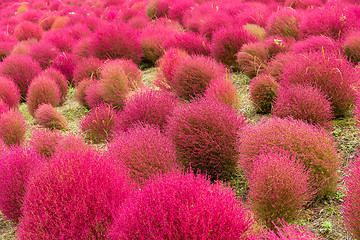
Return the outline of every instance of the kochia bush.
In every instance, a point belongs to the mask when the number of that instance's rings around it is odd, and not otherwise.
[[[39,125],[43,127],[51,129],[66,130],[68,129],[68,124],[66,118],[59,112],[50,104],[41,104],[36,110],[34,113],[34,118]]]
[[[299,13],[291,8],[281,8],[281,9],[269,16],[269,17],[266,28],[268,35],[284,37],[284,38],[291,37],[297,39],[299,35]]]
[[[196,54],[199,55],[206,55],[204,56],[210,55],[210,51],[209,44],[206,38],[192,32],[187,32],[183,33],[176,33],[171,36],[164,41],[162,45],[165,51],[172,48],[177,48],[183,50],[189,54],[192,55]]]
[[[342,45],[342,48],[344,51],[349,60],[350,60],[355,63],[358,63],[360,60],[360,42],[359,38],[360,34],[360,31],[354,31],[346,36]]]
[[[175,171],[158,177],[153,180],[148,182],[142,189],[138,191],[121,206],[118,211],[118,215],[111,229],[110,235],[113,240],[124,239],[204,239],[208,238],[213,239],[247,239],[247,234],[250,232],[253,221],[250,217],[248,211],[243,207],[241,202],[236,198],[235,193],[225,186],[220,183],[210,184],[210,181],[201,175],[195,175],[191,173],[182,174],[181,172]]]
[[[20,98],[21,98],[19,89],[18,87],[13,81],[6,77],[0,76],[0,99],[5,103],[11,108],[16,108],[19,106],[20,102]]]
[[[9,111],[5,112],[0,115],[0,137],[6,145],[10,146],[15,145],[20,145],[25,139],[25,135],[27,130],[27,126],[26,121],[22,114],[16,109],[10,109]]]
[[[41,39],[43,34],[43,30],[40,26],[40,25],[33,23],[29,21],[23,21],[16,26],[14,32],[14,36],[19,40],[17,41],[22,41],[30,39],[34,39],[39,40]]]
[[[36,153],[41,155],[45,157],[52,157],[59,142],[61,138],[61,133],[57,131],[51,131],[50,129],[36,128],[32,133],[31,140],[30,138],[29,145]]]
[[[210,82],[209,86],[206,90],[204,94],[205,99],[206,98],[211,98],[215,100],[217,100],[226,104],[231,107],[235,108],[239,107],[239,97],[237,93],[237,89],[235,85],[232,82],[231,77],[227,76],[226,77],[220,78],[215,79]]]
[[[321,240],[325,239],[323,237],[314,235],[306,226],[299,226],[295,223],[294,225],[291,225],[283,221],[282,220],[281,226],[275,226],[275,230],[274,231],[270,230],[266,230],[262,233],[261,238],[261,239],[266,240],[291,240],[295,239],[298,240],[302,239],[307,240]]]

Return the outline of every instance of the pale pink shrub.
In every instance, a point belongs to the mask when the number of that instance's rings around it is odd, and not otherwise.
[[[80,125],[81,132],[84,134],[86,140],[91,141],[94,143],[99,143],[107,141],[111,139],[118,128],[119,119],[117,113],[111,105],[105,104],[101,104],[94,108],[93,108],[89,114],[82,118]]]
[[[295,53],[302,53],[321,52],[338,54],[342,53],[340,44],[336,41],[329,37],[323,36],[311,36],[307,38],[306,39],[295,42],[290,48],[291,51]]]
[[[52,157],[61,138],[62,137],[60,132],[56,131],[51,131],[50,129],[36,128],[35,128],[29,141],[29,146],[38,154],[43,156],[47,158],[51,158]]]
[[[120,128],[125,131],[126,131],[133,126],[139,124],[146,124],[153,125],[157,127],[162,131],[167,122],[167,118],[175,107],[179,104],[179,99],[175,95],[171,93],[158,90],[144,90],[142,91],[136,91],[127,99],[120,118]]]
[[[253,168],[251,172],[248,176],[249,196],[250,207],[259,220],[263,221],[268,227],[273,228],[273,224],[279,225],[278,219],[282,219],[287,222],[292,222],[301,219],[301,213],[310,202],[313,196],[309,174],[305,169],[304,165],[297,162],[295,158],[285,154],[277,153],[278,154],[271,153],[257,156],[253,163]]]
[[[20,145],[25,139],[25,135],[27,130],[27,126],[26,121],[22,114],[16,109],[10,109],[10,110],[1,114],[0,119],[0,137],[6,145],[10,146],[15,145]]]
[[[278,91],[272,112],[273,116],[284,118],[290,116],[295,119],[302,120],[310,124],[316,124],[320,125],[324,127],[330,127],[330,121],[334,118],[332,108],[327,96],[323,92],[316,88],[310,86],[294,85],[280,87]]]
[[[197,54],[198,55],[203,55],[207,56],[210,55],[210,50],[209,43],[206,38],[198,34],[191,32],[179,32],[181,33],[176,33],[169,37],[163,42],[162,46],[164,49],[166,51],[172,48],[177,48],[185,51],[186,52],[191,55]]]
[[[14,35],[17,39],[18,41],[22,41],[27,40],[32,38],[38,40],[40,40],[42,37],[43,33],[43,29],[37,24],[33,23],[29,21],[25,21],[20,23],[15,27],[14,31]]]
[[[6,77],[0,76],[0,97],[1,101],[2,101],[8,105],[8,107],[12,108],[16,108],[19,106],[20,102],[20,98],[21,98],[19,89],[18,87],[13,81]]]
[[[173,170],[177,167],[176,151],[170,139],[162,133],[160,131],[156,126],[144,125],[135,125],[134,127],[128,130],[128,132],[121,132],[112,140],[108,146],[107,153],[106,153],[111,159],[115,159],[115,161],[128,167],[132,179],[139,183],[145,183],[154,174],[160,173],[164,174]]]
[[[212,184],[204,175],[195,175],[191,173],[184,174],[178,171],[174,171],[165,175],[160,175],[157,179],[149,181],[143,188],[135,193],[132,197],[128,198],[118,210],[118,215],[110,231],[111,238],[115,240],[122,239],[208,239],[247,239],[247,235],[250,231],[253,221],[250,217],[249,211],[245,209],[240,201],[236,197],[234,192],[219,182]]]
[[[235,172],[238,154],[237,147],[237,138],[238,132],[246,126],[245,118],[232,108],[223,103],[210,99],[201,99],[185,105],[176,107],[168,120],[168,124],[166,128],[168,136],[172,139],[176,149],[179,161],[187,168],[192,168],[195,172],[199,169],[200,171],[205,172],[213,179],[228,178]]]
[[[355,31],[350,34],[347,35],[342,45],[342,49],[343,49],[345,54],[348,58],[348,59],[356,64],[360,61],[360,41],[359,39],[360,35],[360,31]]]
[[[77,85],[83,80],[87,78],[94,78],[99,79],[100,77],[100,71],[101,67],[103,64],[99,59],[92,57],[88,57],[90,58],[83,58],[79,61],[74,69],[73,74],[74,78],[73,79],[75,85]]]
[[[298,226],[296,223],[292,225],[289,224],[284,221],[281,221],[281,227],[279,226],[275,226],[275,231],[269,230],[264,230],[261,236],[261,239],[266,240],[323,240],[324,238],[320,236],[317,236],[310,231],[306,226]]]
[[[257,156],[266,153],[276,153],[280,149],[294,157],[297,161],[305,166],[306,170],[310,170],[310,180],[314,185],[314,187],[317,191],[317,197],[322,197],[335,192],[339,175],[338,172],[341,162],[334,140],[326,130],[308,124],[302,121],[289,118],[284,119],[276,118],[264,119],[253,126],[249,126],[242,131],[238,139],[239,165],[241,169],[245,171],[249,175],[254,167],[253,162]]]
[[[252,79],[250,84],[249,87],[250,99],[253,106],[258,113],[268,113],[272,110],[275,99],[278,91],[279,85],[276,80],[275,78],[270,75],[265,74],[261,74],[256,77]]]
[[[78,59],[73,54],[65,52],[62,52],[54,59],[51,65],[51,67],[56,69],[60,71],[66,78],[68,82],[69,83],[73,83],[73,77],[75,66],[77,65]]]
[[[18,55],[11,55],[6,57],[0,65],[0,74],[1,74],[13,80],[15,84],[19,87],[20,93],[22,98],[25,98],[29,86],[32,80],[41,72],[41,68],[39,63],[35,62],[32,58],[28,56]]]
[[[53,129],[66,130],[68,129],[68,124],[66,118],[59,112],[50,104],[40,104],[34,113],[34,118],[39,125],[45,128]]]
[[[22,215],[22,207],[25,193],[29,178],[36,168],[46,161],[34,152],[24,147],[14,147],[5,152],[1,151],[0,162],[0,211],[6,218],[17,224],[19,222]]]
[[[55,46],[48,42],[42,41],[40,41],[40,42],[33,45],[31,47],[29,55],[36,61],[39,63],[43,70],[44,69],[49,68],[54,59],[58,56],[60,52],[59,51]]]
[[[232,83],[231,77],[227,76],[226,77],[220,78],[215,79],[210,82],[209,86],[206,90],[204,94],[205,99],[206,98],[210,98],[216,100],[217,100],[226,104],[230,107],[236,108],[239,107],[239,95],[237,94],[237,90],[236,86]]]
[[[299,26],[300,18],[299,13],[295,10],[291,8],[280,8],[279,10],[271,14],[269,17],[266,28],[267,32],[268,35],[284,37],[284,38],[291,37],[297,39],[299,36]]]
[[[22,217],[17,233],[19,239],[49,239],[53,238],[66,239],[106,239],[108,234],[107,232],[114,219],[112,215],[114,208],[121,204],[128,195],[130,191],[129,182],[127,175],[121,168],[116,166],[111,160],[103,157],[98,153],[94,151],[76,152],[72,151],[68,151],[54,158],[48,163],[37,169],[36,173],[30,178],[24,200],[23,207]]]
[[[50,105],[55,106],[59,105],[61,98],[59,87],[56,83],[56,82],[49,78],[42,76],[40,76],[35,79],[32,82],[29,87],[27,97],[26,96],[28,110],[31,115],[34,115],[34,113],[38,108],[41,104],[52,104]]]
[[[54,68],[47,68],[47,69],[40,73],[38,77],[42,77],[46,78],[51,79],[58,85],[60,91],[60,95],[61,101],[60,99],[60,104],[63,104],[68,93],[69,88],[67,80],[63,74],[58,70]]]

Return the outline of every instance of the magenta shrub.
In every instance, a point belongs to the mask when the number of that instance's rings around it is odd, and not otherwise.
[[[181,23],[185,13],[192,10],[190,9],[196,5],[195,1],[191,0],[180,0],[175,2],[174,2],[168,12],[168,18],[173,19],[171,20],[176,20]]]
[[[134,63],[139,64],[141,61],[142,53],[140,40],[138,36],[136,31],[124,24],[116,23],[112,23],[103,26],[97,29],[92,38],[90,46],[91,51],[94,56],[100,59],[113,59],[118,58],[131,59]]]
[[[68,53],[72,52],[72,49],[76,41],[70,34],[65,32],[61,30],[52,30],[44,33],[42,40],[46,41],[52,44],[57,47],[60,51],[61,52],[68,52]]]
[[[24,147],[15,147],[5,152],[1,151],[0,162],[0,210],[3,215],[14,223],[19,223],[22,213],[22,207],[27,186],[30,175],[34,172],[35,169],[46,161],[34,152]]]
[[[40,76],[33,80],[29,87],[27,97],[26,96],[28,110],[31,115],[34,115],[34,113],[38,108],[41,104],[52,104],[50,105],[55,106],[59,105],[61,98],[59,87],[51,78],[47,78],[46,76]]]
[[[2,100],[0,98],[0,115],[10,110],[10,109],[9,105]],[[0,145],[1,147],[1,142]]]
[[[53,154],[54,157],[60,157],[69,152],[84,152],[89,151],[94,148],[92,148],[92,146],[86,144],[84,140],[80,135],[68,134],[69,135],[63,134],[59,140],[58,139],[57,145]]]
[[[93,108],[89,114],[82,118],[80,125],[81,131],[84,135],[86,140],[91,141],[94,143],[99,143],[110,140],[115,132],[118,128],[119,119],[117,113],[111,105],[102,104],[94,108]]]
[[[359,85],[359,75],[355,72],[353,67],[344,57],[335,55],[325,54],[321,52],[316,52],[314,53],[310,53],[306,55],[300,55],[292,62],[286,65],[281,76],[283,84],[284,83],[309,85],[318,88],[328,96],[334,111],[335,116],[344,116],[351,108],[355,104],[356,96],[356,89]]]
[[[88,79],[83,79],[75,88],[75,99],[83,106],[90,108],[91,107],[86,104],[86,92],[87,88],[93,84],[96,84],[98,81],[94,79],[90,78],[86,78]]]
[[[135,90],[140,88],[143,86],[142,77],[142,73],[136,64],[131,60],[118,59],[114,61],[113,60],[114,68],[117,64],[119,66],[118,67],[123,69],[128,79],[128,85],[130,89],[131,90]],[[101,71],[102,77],[105,78],[109,78],[112,73],[112,68],[109,62],[107,62],[107,65],[105,65],[109,68],[106,70]]]
[[[214,58],[219,61],[228,66],[237,66],[236,58],[237,59],[236,55],[244,44],[255,41],[255,37],[247,31],[242,28],[236,28],[230,27],[228,28],[220,29],[214,33],[211,46],[211,53]]]
[[[89,38],[84,38],[78,41],[74,46],[72,51],[74,55],[81,58],[81,57],[85,58],[89,58],[91,55],[90,49],[91,43],[91,37],[87,37]]]
[[[239,96],[237,93],[237,88],[232,82],[231,76],[225,76],[227,77],[219,78],[215,79],[210,82],[209,86],[206,90],[203,97],[212,99],[217,100],[226,104],[230,107],[236,108],[239,107]]]
[[[92,78],[99,79],[100,77],[100,71],[101,67],[103,64],[99,59],[92,57],[88,57],[90,58],[83,58],[79,61],[74,69],[73,74],[74,78],[73,79],[74,83],[76,86],[83,80],[87,78]]]
[[[213,179],[229,178],[235,171],[238,155],[237,146],[237,136],[239,131],[246,125],[245,118],[233,109],[223,103],[210,99],[201,99],[185,105],[176,107],[168,120],[168,124],[166,128],[168,135],[174,143],[179,161],[187,168],[192,168],[195,172],[198,170],[208,174]]]
[[[248,176],[248,185],[250,190],[248,195],[250,207],[256,216],[269,227],[274,228],[273,224],[279,225],[278,219],[282,219],[287,222],[292,222],[301,219],[301,213],[310,202],[313,196],[309,174],[305,169],[304,165],[297,162],[295,158],[287,154],[273,153],[260,155],[255,158],[253,164],[253,168],[251,172]]]
[[[181,33],[176,33],[169,37],[163,42],[162,46],[164,49],[166,51],[172,48],[177,48],[186,52],[191,55],[197,54],[198,55],[203,55],[207,56],[210,55],[210,50],[209,43],[206,38],[198,34],[191,32],[179,32]]]
[[[0,99],[5,103],[11,108],[16,108],[19,106],[20,102],[20,98],[21,98],[19,89],[17,85],[11,80],[9,78],[0,76]]]
[[[105,102],[102,96],[102,85],[100,81],[90,81],[88,86],[86,83],[84,86],[85,87],[84,92],[84,98],[85,102],[84,106],[91,108],[89,109],[95,108],[100,104]]]
[[[267,63],[263,72],[272,76],[278,81],[280,81],[281,77],[280,77],[283,72],[285,68],[288,64],[292,64],[294,62],[299,58],[299,54],[298,54],[291,52],[286,52],[284,53],[280,53],[278,54]]]
[[[31,56],[33,60],[37,61],[43,69],[49,68],[51,64],[54,60],[59,54],[59,50],[55,46],[48,42],[44,41],[39,41],[41,42],[32,45],[30,51],[29,55]]]
[[[45,78],[52,79],[58,86],[60,91],[60,95],[61,101],[60,99],[60,104],[63,104],[68,93],[69,88],[68,83],[64,75],[58,70],[54,68],[48,68],[39,74],[39,78],[43,77]]]
[[[238,144],[239,160],[239,167],[249,175],[254,167],[253,163],[257,156],[266,153],[272,153],[281,150],[296,158],[297,161],[305,166],[306,170],[310,170],[310,179],[317,191],[317,196],[321,198],[336,191],[336,187],[339,175],[338,171],[341,163],[341,160],[336,148],[334,140],[326,130],[308,124],[299,120],[274,118],[264,119],[253,126],[249,126],[240,133]]]
[[[156,126],[144,125],[137,125],[125,132],[119,132],[119,135],[112,140],[108,146],[107,153],[108,156],[123,165],[127,166],[130,172],[131,178],[138,183],[144,183],[154,174],[160,173],[164,174],[171,171],[177,167],[176,151],[170,139],[162,133],[160,131]]]
[[[29,21],[23,21],[16,26],[14,30],[14,35],[17,39],[18,41],[22,41],[30,39],[34,39],[39,40],[42,38],[43,33],[43,29],[37,24],[33,23]]]
[[[344,40],[342,45],[342,49],[343,49],[345,54],[348,58],[348,59],[356,64],[360,61],[360,31],[354,31],[346,36]]]
[[[168,0],[150,0],[145,9],[146,15],[151,18],[159,18],[164,17],[167,15],[170,5],[170,1]]]
[[[284,118],[290,116],[295,119],[302,120],[310,124],[318,124],[324,127],[330,127],[330,121],[334,118],[331,105],[328,98],[323,92],[316,88],[310,86],[294,85],[280,87],[278,91],[272,112],[273,116]]]
[[[294,38],[290,37],[289,38],[285,38],[277,36],[267,36],[269,37],[265,38],[263,42],[267,44],[266,45],[268,49],[269,54],[269,58],[273,59],[274,58],[278,55],[276,54],[284,53],[288,52],[290,49],[293,43],[296,42]]]
[[[44,165],[30,178],[24,200],[22,218],[17,233],[19,239],[106,239],[108,234],[107,232],[114,219],[112,213],[117,206],[122,203],[129,193],[129,181],[127,175],[121,168],[116,166],[112,161],[103,157],[98,153],[94,151],[76,152],[72,151],[68,151],[57,157],[54,157],[49,163]]]
[[[61,138],[62,137],[60,132],[56,131],[51,131],[50,129],[36,128],[35,128],[29,141],[29,145],[36,153],[45,157],[50,158],[52,157]]]
[[[51,65],[51,67],[56,69],[60,71],[66,78],[69,84],[73,82],[74,71],[76,64],[77,66],[78,59],[73,54],[65,52],[62,52],[54,59]]]
[[[270,113],[273,107],[274,102],[277,95],[278,90],[279,86],[275,78],[270,75],[265,74],[261,74],[256,77],[252,79],[250,84],[249,87],[250,99],[253,106],[258,113]]]
[[[209,180],[203,175],[195,175],[191,173],[184,174],[180,172],[176,171],[164,175],[160,175],[157,179],[149,181],[143,188],[135,193],[132,197],[128,198],[118,210],[118,215],[110,231],[111,238],[115,240],[122,239],[204,239],[248,239],[247,235],[251,230],[253,221],[250,217],[249,211],[245,209],[240,201],[236,197],[234,192],[221,183],[211,184]]]
[[[29,86],[32,80],[41,72],[41,68],[39,63],[35,62],[32,58],[28,56],[18,55],[11,55],[6,57],[0,65],[0,74],[1,74],[13,80],[15,84],[19,87],[21,97],[25,99],[27,92]]]
[[[10,110],[0,115],[0,137],[6,145],[10,146],[15,145],[20,145],[25,139],[25,135],[27,130],[27,126],[26,121],[22,114],[16,109],[10,109]]]
[[[17,43],[17,40],[11,35],[7,34],[4,32],[0,32],[0,59],[1,61],[10,54],[12,50]]]
[[[261,236],[261,239],[266,240],[298,240],[302,239],[307,240],[321,240],[325,239],[323,237],[314,235],[306,226],[298,226],[296,223],[292,225],[289,224],[284,221],[281,222],[281,227],[279,226],[275,226],[275,230],[274,231],[270,230],[264,230]]]
[[[299,36],[299,23],[301,19],[299,15],[298,11],[295,10],[291,8],[281,8],[277,11],[271,14],[268,19],[266,27],[267,33],[267,35],[285,37],[283,38],[291,37],[297,39]]]
[[[290,7],[296,9],[304,9],[316,7],[322,6],[324,4],[325,0],[285,0],[284,3],[285,6]]]
[[[311,36],[307,38],[306,39],[295,42],[290,48],[291,51],[298,54],[302,53],[321,52],[329,53],[338,54],[342,53],[340,44],[336,41],[329,37],[323,36]]]
[[[34,113],[34,118],[39,125],[45,128],[63,130],[67,130],[68,128],[68,124],[66,118],[59,112],[50,104],[40,104]]]

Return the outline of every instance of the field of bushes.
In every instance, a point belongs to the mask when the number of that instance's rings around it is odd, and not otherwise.
[[[0,240],[87,239],[147,239],[301,240],[333,239],[340,240],[360,239],[360,155],[359,151],[360,93],[360,1],[356,0],[41,0],[18,1],[1,0],[0,8]]]

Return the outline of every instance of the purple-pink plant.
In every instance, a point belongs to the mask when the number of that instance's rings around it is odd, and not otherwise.
[[[261,113],[269,113],[272,109],[278,90],[279,86],[275,78],[270,75],[265,74],[261,74],[256,77],[252,79],[250,84],[249,87],[250,99],[254,108],[255,108],[256,112]]]
[[[50,43],[57,47],[60,51],[61,52],[71,52],[73,47],[76,42],[76,41],[70,34],[65,32],[61,30],[52,30],[44,33],[42,40]]]
[[[209,44],[206,38],[198,34],[191,32],[179,32],[181,33],[176,33],[166,39],[162,44],[163,49],[166,51],[172,48],[177,48],[182,50],[186,52],[191,55],[197,54],[198,55],[203,55],[207,56],[210,55],[210,49]]]
[[[37,128],[36,127],[32,133],[32,134],[31,138],[29,142],[29,146],[38,154],[48,158],[52,157],[60,140],[62,136],[60,132],[56,131],[52,131],[49,129]]]
[[[22,215],[22,207],[25,193],[29,178],[36,168],[46,161],[34,152],[24,147],[14,147],[5,152],[1,150],[0,163],[0,210],[3,215],[14,223],[19,223]]]
[[[58,85],[60,91],[60,95],[61,101],[60,99],[60,104],[63,104],[68,93],[69,88],[68,83],[64,75],[58,70],[54,68],[47,68],[47,69],[40,73],[38,77],[40,78],[42,77],[46,78],[51,79]]]
[[[292,63],[296,61],[299,57],[299,54],[296,54],[292,52],[286,52],[284,53],[280,53],[278,54],[267,63],[263,72],[264,73],[268,74],[276,78],[277,81],[280,81],[281,77],[280,77],[287,65]]]
[[[22,114],[16,109],[10,109],[10,110],[0,115],[0,137],[6,145],[10,146],[15,145],[20,145],[25,139],[25,135],[27,130],[27,126],[26,121]]]
[[[45,128],[53,129],[66,130],[68,129],[68,124],[66,118],[59,112],[50,104],[40,104],[34,113],[34,118],[39,125]]]
[[[95,108],[100,104],[105,103],[105,102],[102,96],[102,83],[99,81],[95,81],[97,80],[93,81],[89,81],[87,85],[86,83],[84,86],[84,94],[83,92],[85,102],[84,106],[91,108],[89,109]]]
[[[306,39],[295,42],[290,48],[291,51],[298,54],[302,53],[321,52],[329,53],[338,54],[342,53],[340,44],[336,41],[329,37],[323,36],[311,36],[307,38]]]
[[[20,92],[18,87],[13,81],[6,77],[0,76],[0,99],[5,103],[11,108],[16,108],[19,106],[21,95],[20,97]]]
[[[297,162],[297,159],[287,154],[275,153],[269,153],[257,156],[254,160],[252,172],[248,175],[249,197],[250,207],[259,220],[263,221],[268,227],[273,228],[275,223],[277,226],[279,223],[278,219],[282,219],[287,222],[292,222],[301,219],[301,213],[310,202],[313,196],[310,179],[309,172],[305,170],[305,166]]]
[[[74,78],[73,79],[74,83],[76,86],[83,80],[87,78],[92,78],[99,79],[100,77],[100,71],[101,67],[103,64],[99,59],[92,57],[88,57],[90,58],[83,58],[79,61],[74,69],[73,74]]]
[[[65,52],[62,52],[54,59],[51,65],[51,67],[56,69],[60,71],[66,78],[69,84],[73,82],[74,70],[78,60],[73,54]]]
[[[295,10],[291,8],[281,8],[277,11],[273,13],[269,16],[266,28],[267,32],[267,35],[285,37],[283,38],[291,37],[297,39],[299,36],[299,25],[300,17],[298,11]]]
[[[40,41],[39,43],[34,44],[31,46],[29,54],[32,58],[33,59],[39,63],[43,70],[49,67],[53,61],[59,54],[60,53],[58,49],[52,44],[48,42],[44,41]]]
[[[219,78],[215,79],[210,82],[209,86],[206,90],[204,94],[205,99],[206,98],[210,98],[224,103],[231,107],[235,108],[239,107],[239,97],[237,93],[237,88],[232,82],[231,76],[226,75],[228,76],[221,78]]]
[[[250,231],[253,223],[249,211],[245,209],[240,201],[236,197],[234,192],[219,182],[212,184],[204,175],[195,175],[191,173],[184,174],[178,171],[159,176],[155,179],[150,181],[140,190],[135,193],[132,197],[128,198],[118,210],[118,215],[110,231],[111,238],[115,240],[124,239],[204,239],[208,238],[215,239],[247,239],[247,235]]]
[[[84,152],[74,151],[67,151],[58,156],[53,158],[50,162],[37,169],[36,173],[30,178],[24,200],[23,207],[22,217],[17,233],[19,239],[51,239],[55,238],[64,239],[106,239],[108,235],[107,231],[114,219],[112,214],[115,208],[123,202],[130,193],[130,188],[128,176],[124,170],[109,159],[105,158],[93,150],[89,150]]]
[[[185,105],[176,107],[168,120],[168,124],[166,128],[168,136],[171,138],[177,151],[177,156],[180,162],[187,168],[191,168],[195,171],[199,170],[208,174],[213,179],[224,178],[228,178],[235,172],[238,154],[237,147],[237,136],[239,131],[246,126],[245,118],[229,106],[216,100],[208,99],[201,99]]]
[[[355,31],[347,35],[343,42],[342,47],[346,56],[347,56],[349,60],[357,64],[359,61],[360,63],[360,31]]]
[[[266,240],[323,240],[324,238],[320,236],[317,236],[310,231],[306,226],[298,226],[296,223],[292,225],[289,224],[284,221],[280,220],[281,222],[281,226],[275,226],[275,230],[274,231],[270,230],[264,230],[261,236],[261,239]]]
[[[33,23],[29,21],[24,21],[22,22],[21,22],[15,27],[14,32],[14,36],[19,40],[17,41],[22,41],[30,39],[34,39],[39,40],[42,38],[43,33],[43,29],[37,24]]]

